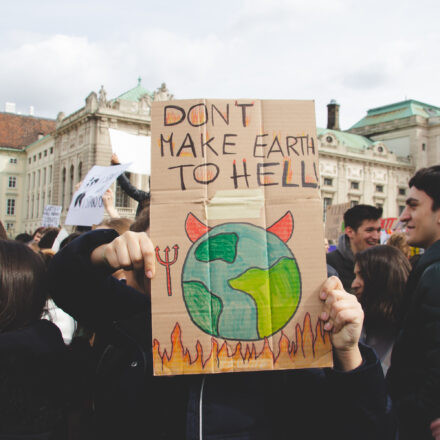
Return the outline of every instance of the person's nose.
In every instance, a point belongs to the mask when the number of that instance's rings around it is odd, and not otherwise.
[[[402,212],[399,218],[399,221],[402,222],[406,222],[410,219],[409,210],[407,206],[406,206]]]

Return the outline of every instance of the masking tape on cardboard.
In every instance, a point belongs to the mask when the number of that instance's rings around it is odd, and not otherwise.
[[[261,213],[261,210],[264,206],[264,191],[261,189],[254,189],[250,190],[227,190],[217,191],[214,196],[205,207],[206,218],[211,220],[224,219],[259,218]]]

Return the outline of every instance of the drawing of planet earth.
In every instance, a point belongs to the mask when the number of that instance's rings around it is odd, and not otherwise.
[[[189,250],[183,267],[182,280],[182,291],[187,310],[194,324],[208,334],[226,339],[237,340],[259,340],[272,335],[281,329],[291,320],[299,305],[301,294],[301,277],[295,258],[285,243],[275,234],[257,226],[245,223],[226,223],[214,227],[197,239]]]

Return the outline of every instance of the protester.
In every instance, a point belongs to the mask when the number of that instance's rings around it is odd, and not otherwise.
[[[14,240],[17,241],[21,242],[25,244],[27,244],[32,241],[32,237],[30,234],[26,233],[21,233],[17,235]]]
[[[136,218],[145,206],[149,205],[150,197],[150,193],[142,190],[138,189],[131,184],[124,172],[116,179],[121,187],[126,193],[130,197],[137,201],[138,205],[136,213]],[[120,164],[118,156],[114,152],[111,157],[111,165],[118,165]]]
[[[355,255],[355,265],[354,270],[355,278],[352,284],[352,290],[359,299],[365,313],[364,326],[364,342],[375,350],[381,362],[384,373],[389,369],[392,348],[397,335],[398,327],[401,321],[401,311],[405,286],[411,268],[408,260],[402,252],[395,247],[387,246],[376,246],[367,249]]]
[[[354,278],[354,255],[368,248],[379,244],[380,236],[380,219],[382,215],[382,209],[367,205],[357,205],[345,211],[344,215],[345,233],[339,237],[337,249],[326,254],[327,264],[336,270],[343,284],[345,290],[349,291]]]
[[[32,235],[32,239],[28,244],[28,245],[33,251],[38,253],[39,249],[38,244],[44,234],[44,233],[46,229],[45,227],[38,227],[34,232]]]
[[[113,439],[225,439],[246,440],[292,438],[297,432],[313,440],[336,435],[341,439],[377,439],[394,438],[393,418],[380,364],[371,349],[358,345],[364,313],[355,297],[344,292],[338,278],[329,278],[320,295],[326,306],[321,318],[326,321],[325,328],[330,331],[334,349],[335,368],[286,371],[166,377],[154,377],[152,367],[151,310],[149,292],[149,279],[154,276],[154,246],[145,233],[126,232],[120,236],[113,230],[95,230],[77,238],[54,257],[50,269],[49,288],[58,305],[74,316],[108,338],[109,344],[101,359],[95,380],[94,403],[98,438]],[[121,268],[134,274],[124,282],[119,282],[111,274]]]
[[[44,283],[45,266],[40,256],[23,244],[15,241],[1,240],[0,245],[0,439],[64,439],[66,426],[66,409],[68,398],[67,389],[69,378],[66,374],[66,348],[57,327],[48,321],[40,319],[43,313],[46,297]]]
[[[109,218],[111,219],[106,219],[101,222],[101,223],[97,225],[92,229],[112,229],[116,230],[119,234],[121,234],[129,230],[132,224],[133,224],[133,220],[132,220],[128,218]]]
[[[39,250],[40,249],[51,249],[55,240],[57,237],[59,233],[60,229],[55,227],[49,227],[45,229],[44,233],[38,243]]]
[[[411,255],[411,249],[407,241],[407,239],[405,233],[401,232],[394,232],[388,239],[386,243],[386,245],[394,247],[398,249],[409,259]]]
[[[410,188],[405,208],[399,219],[406,224],[406,233],[409,245],[424,248],[425,252],[412,270],[408,280],[403,311],[405,315],[402,327],[393,349],[390,368],[387,376],[391,394],[397,406],[401,432],[401,439],[425,439],[440,438],[439,428],[440,422],[440,165],[420,169],[409,181]]]

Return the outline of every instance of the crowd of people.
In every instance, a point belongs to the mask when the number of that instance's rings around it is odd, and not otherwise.
[[[340,238],[336,250],[326,253],[329,277],[319,293],[323,306],[320,317],[333,345],[334,368],[166,377],[153,377],[151,325],[150,282],[155,274],[154,246],[149,237],[149,193],[129,186],[122,175],[119,180],[140,204],[135,221],[120,218],[113,205],[111,190],[103,197],[110,218],[88,231],[76,231],[57,244],[60,228],[38,228],[32,235],[22,234],[10,241],[0,224],[0,440],[13,439],[56,440],[135,439],[244,440],[305,438],[372,439],[440,439],[440,165],[418,170],[409,183],[409,193],[400,220],[405,224],[406,234],[395,233],[384,246],[379,244],[381,209],[366,205],[357,205],[344,213],[345,232]],[[410,256],[409,245],[423,248],[424,252],[417,261]]]

